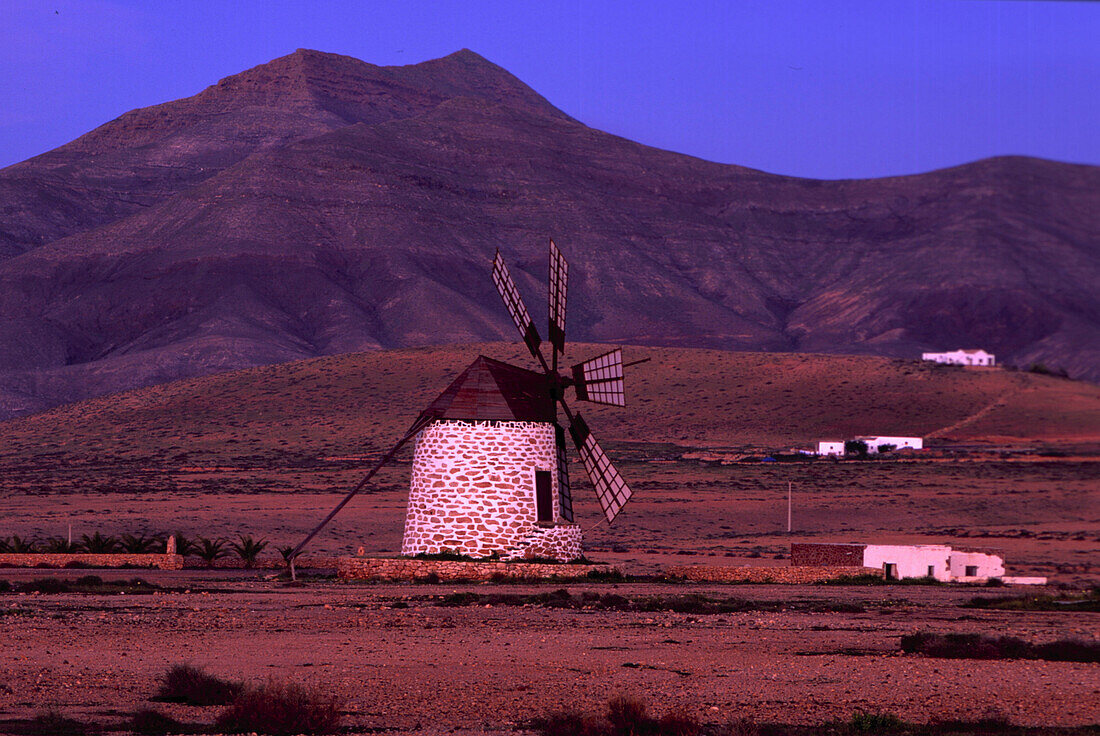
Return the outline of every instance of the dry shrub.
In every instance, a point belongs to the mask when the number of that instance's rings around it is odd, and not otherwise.
[[[688,716],[672,712],[660,718],[654,718],[648,715],[646,705],[638,699],[625,697],[616,697],[609,700],[603,718],[572,712],[557,713],[533,723],[534,728],[544,736],[696,736],[702,732],[700,724]]]
[[[901,649],[908,653],[917,653],[931,657],[993,660],[1006,659],[1038,659],[1051,661],[1100,662],[1100,643],[1069,639],[1036,645],[1014,637],[994,637],[977,634],[938,634],[927,631],[901,637]]]
[[[314,689],[304,687],[295,683],[272,681],[260,686],[245,688],[228,708],[217,718],[216,727],[222,733],[243,733],[252,732],[274,736],[290,736],[298,734],[329,734],[338,730],[340,719],[340,704],[337,700]]]
[[[175,719],[155,709],[143,708],[133,714],[129,726],[134,733],[152,736],[163,736],[167,734],[184,733],[189,731],[188,727]]]
[[[39,712],[33,719],[25,723],[25,728],[20,732],[28,736],[88,736],[101,733],[99,726],[92,723],[88,723],[65,717],[55,708]]]
[[[153,699],[164,702],[174,702],[200,706],[227,705],[242,691],[242,685],[238,682],[224,680],[208,674],[200,668],[186,664],[178,664],[173,666],[162,676],[160,688]]]

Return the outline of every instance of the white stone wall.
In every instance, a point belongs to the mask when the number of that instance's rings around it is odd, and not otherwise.
[[[502,558],[549,557],[566,560],[580,556],[580,528],[561,519],[556,459],[555,424],[544,422],[471,422],[439,419],[421,431],[416,438],[402,553],[406,555],[452,551],[475,557],[487,557],[497,552]],[[535,472],[541,470],[551,473],[554,526],[540,526],[537,522]]]
[[[1003,576],[1005,572],[1002,557],[988,553],[951,550],[949,563],[951,580],[961,582],[984,582],[992,578],[998,578]],[[977,568],[974,575],[966,575],[968,565]]]
[[[919,437],[885,436],[862,436],[855,438],[866,443],[870,454],[875,454],[879,452],[879,448],[884,445],[890,445],[894,446],[895,450],[908,449],[920,450],[923,449],[923,438]]]
[[[887,563],[896,565],[897,578],[918,578],[928,576],[930,567],[935,580],[950,581],[949,562],[952,552],[950,547],[945,545],[865,545],[863,566],[884,569]]]

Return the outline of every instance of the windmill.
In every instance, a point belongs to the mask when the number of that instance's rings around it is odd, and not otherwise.
[[[550,361],[542,353],[542,340],[498,250],[492,264],[492,278],[524,342],[541,369],[532,371],[480,355],[439,397],[424,409],[405,435],[290,555],[292,561],[309,540],[411,439],[416,438],[402,554],[456,552],[476,557],[576,559],[581,553],[581,530],[574,520],[565,435],[570,434],[608,522],[612,522],[630,497],[632,492],[600,446],[582,416],[566,401],[566,391],[572,388],[579,401],[625,407],[623,350],[616,349],[559,371],[559,361],[564,352],[568,264],[552,240],[549,246],[549,325]],[[564,428],[558,421],[559,406],[566,419]]]

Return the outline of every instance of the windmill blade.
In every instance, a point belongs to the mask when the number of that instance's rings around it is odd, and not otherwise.
[[[625,407],[625,397],[622,350],[616,349],[572,367],[574,385],[578,399],[595,403]]]
[[[580,453],[586,471],[593,484],[599,501],[609,522],[613,520],[631,496],[632,492],[601,448],[579,413],[573,415],[570,427],[570,433]]]
[[[554,242],[550,239],[549,251],[549,339],[554,348],[553,362],[554,371],[557,369],[558,355],[564,353],[565,337],[567,285],[568,277],[568,264]]]
[[[499,251],[497,251],[493,265],[492,278],[506,306],[524,341],[533,355],[542,361],[540,350],[541,339],[513,281]]]
[[[571,489],[569,481],[565,439],[565,430],[559,425],[555,425],[556,437],[560,509],[562,518],[571,523],[574,521],[571,493]]]

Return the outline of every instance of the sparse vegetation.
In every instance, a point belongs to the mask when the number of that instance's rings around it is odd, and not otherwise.
[[[1065,368],[1055,367],[1051,367],[1039,362],[1031,364],[1027,369],[1028,372],[1036,374],[1064,378],[1068,378],[1068,372]]]
[[[49,538],[43,543],[43,550],[48,553],[73,553],[79,551],[79,544],[70,542],[67,538],[58,536]]]
[[[1100,662],[1100,642],[1087,642],[1079,640],[1064,639],[1045,644],[1032,644],[1014,637],[996,637],[977,634],[949,633],[943,634],[921,632],[902,637],[900,645],[903,652],[922,654],[926,656],[939,658],[996,660],[1003,659],[1036,659],[1052,661],[1091,662]]]
[[[238,542],[233,542],[230,546],[244,562],[246,568],[252,568],[255,564],[256,560],[259,555],[268,544],[266,540],[257,541],[251,536],[242,535]]]
[[[694,736],[704,731],[699,723],[686,715],[671,712],[658,719],[648,715],[645,703],[635,698],[617,697],[609,700],[604,713],[598,716],[572,711],[560,712],[535,721],[531,724],[536,731],[544,736]]]
[[[91,535],[86,534],[82,535],[79,547],[81,551],[93,554],[107,554],[116,552],[119,546],[119,540],[113,536],[104,536],[98,530]]]
[[[699,594],[637,596],[632,598],[613,593],[584,592],[575,596],[564,588],[547,593],[525,594],[485,594],[470,592],[453,593],[434,599],[439,607],[462,607],[476,605],[531,606],[566,609],[637,612],[667,612],[702,615],[711,615],[741,612],[766,611],[846,612],[853,613],[863,612],[864,608],[856,604],[827,601],[753,601],[736,598],[714,598]]]
[[[102,729],[98,725],[85,722],[66,717],[54,707],[40,712],[31,719],[19,725],[23,727],[15,729],[14,733],[24,736],[88,736],[101,733]]]
[[[274,736],[290,736],[298,734],[327,734],[337,732],[340,724],[340,703],[335,699],[316,690],[293,683],[272,681],[260,686],[244,688],[225,711],[217,718],[216,727],[224,733],[243,733],[252,732]]]
[[[33,540],[24,539],[18,535],[14,535],[9,539],[5,540],[6,551],[13,553],[33,553],[37,551],[37,546]]]
[[[288,544],[279,546],[276,548],[285,563],[289,565],[291,560],[291,557],[297,546]]]
[[[197,555],[199,548],[195,541],[179,531],[174,534],[176,542],[176,553],[184,557],[193,556]]]
[[[576,711],[559,712],[531,721],[529,727],[541,736],[822,736],[994,736],[1092,736],[1097,732],[1095,726],[1069,728],[1016,726],[998,717],[972,721],[933,720],[926,723],[908,722],[889,712],[855,712],[848,721],[837,720],[816,724],[801,725],[756,722],[744,719],[723,723],[703,723],[686,714],[671,712],[660,718],[649,716],[644,702],[635,698],[616,697],[609,701],[603,713],[593,714]]]
[[[178,664],[171,667],[160,679],[160,686],[153,700],[164,702],[172,702],[199,706],[228,705],[243,691],[242,683],[225,680],[206,673],[203,669],[187,664]]]
[[[135,733],[150,736],[163,736],[170,734],[195,732],[196,730],[165,714],[156,709],[150,708],[141,708],[130,719],[129,727]]]
[[[23,583],[8,584],[8,591],[22,593],[55,594],[74,593],[116,595],[121,594],[149,594],[162,589],[157,585],[138,578],[127,580],[115,580],[105,581],[97,575],[87,575],[74,580],[56,578],[38,578],[32,581]],[[1,586],[0,592],[7,592]]]
[[[136,553],[140,554],[153,552],[164,544],[163,540],[156,537],[149,537],[142,535],[122,534],[120,541],[120,546],[126,553]]]
[[[964,607],[984,609],[1019,611],[1053,611],[1076,612],[1100,612],[1100,588],[1094,588],[1084,595],[1059,596],[1045,595],[1030,595],[1011,597],[974,597]]]
[[[216,561],[226,556],[229,552],[225,548],[226,543],[224,539],[212,539],[201,537],[198,540],[198,547],[197,556],[207,563],[207,567],[213,567]]]
[[[866,442],[859,440],[849,440],[844,442],[845,456],[852,456],[867,457],[869,448]]]

